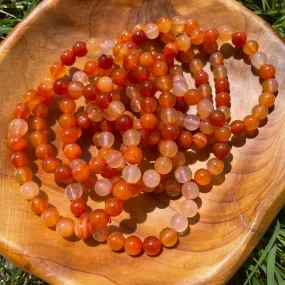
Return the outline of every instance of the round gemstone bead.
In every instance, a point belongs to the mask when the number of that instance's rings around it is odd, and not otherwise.
[[[176,214],[172,216],[171,221],[171,227],[177,232],[183,232],[187,229],[188,225],[188,221],[186,217],[182,215]]]
[[[74,200],[81,197],[83,192],[81,184],[77,183],[72,183],[68,185],[65,190],[65,194],[69,200]]]
[[[73,220],[69,218],[63,218],[58,222],[57,222],[56,226],[56,230],[59,235],[63,237],[69,237],[73,235],[74,233],[74,228],[75,224]]]
[[[188,183],[184,183],[181,189],[181,192],[183,196],[187,199],[194,199],[198,197],[199,195],[199,188],[197,184],[193,182],[186,182]]]
[[[56,225],[59,221],[60,220],[60,216],[57,210],[58,209],[52,208],[47,208],[46,211],[45,209],[41,215],[42,220],[46,227],[52,227],[56,226]]]
[[[245,54],[250,56],[257,52],[259,48],[259,46],[257,42],[253,40],[249,40],[248,42],[247,40],[243,47],[243,51]]]
[[[137,183],[141,177],[141,173],[140,168],[134,165],[128,165],[123,169],[122,174],[122,176],[125,181],[132,184]]]
[[[17,168],[17,169],[14,173],[15,180],[20,184],[24,184],[24,183],[32,180],[33,174],[31,169],[25,166]]]
[[[228,25],[223,25],[225,26],[221,26],[218,30],[219,34],[219,39],[223,41],[227,41],[231,39],[232,37],[232,28]]]
[[[168,174],[172,169],[172,164],[171,160],[167,157],[162,156],[158,158],[157,158],[154,165],[156,171],[160,174]]]
[[[140,135],[138,131],[134,129],[130,129],[126,131],[125,131],[123,135],[123,142],[128,146],[135,146],[139,144],[140,142]]]
[[[112,191],[113,195],[117,197],[118,198],[123,201],[128,200],[131,196],[132,198],[133,193],[133,189],[132,185],[121,179],[118,179],[120,180],[114,182],[113,185]]]
[[[156,24],[152,23],[148,23],[150,24],[147,24],[144,31],[147,38],[150,39],[154,39],[158,37],[159,35],[159,28]]]
[[[95,229],[92,234],[92,237],[98,242],[105,242],[110,233],[110,231],[108,227],[104,227],[106,228],[99,229]]]
[[[262,83],[262,88],[264,92],[269,92],[274,93],[278,91],[279,85],[278,81],[274,78],[270,78],[266,80]]]
[[[167,227],[168,228],[164,228],[160,233],[159,237],[162,244],[166,247],[170,247],[174,246],[177,242],[178,241],[178,237],[177,233],[174,229]]]
[[[13,135],[24,135],[28,130],[28,125],[25,120],[21,119],[15,119],[10,123],[9,127],[10,133]]]
[[[259,125],[259,119],[256,117],[252,115],[249,115],[245,117],[243,121],[245,126],[246,130],[251,131],[257,129]]]
[[[184,96],[188,89],[188,85],[186,81],[177,81],[173,83],[173,86],[172,90],[173,94],[179,97]]]
[[[251,63],[256,69],[260,69],[262,66],[266,64],[267,58],[266,54],[262,52],[256,52],[256,53],[252,55],[251,59]]]
[[[199,169],[195,172],[194,177],[195,182],[200,185],[206,185],[210,183],[211,179],[211,173],[207,170],[202,168],[200,169]]]
[[[151,256],[153,256],[159,253],[161,249],[161,242],[158,238],[153,236],[150,236],[145,239],[144,238],[143,244],[143,248],[146,253]]]
[[[97,229],[101,228],[105,228],[107,225],[108,221],[108,217],[106,211],[101,209],[97,209],[93,211],[90,217],[91,225],[92,223],[93,228]]]
[[[186,35],[181,35],[176,38],[176,42],[178,49],[182,51],[186,51],[190,48],[191,44],[191,42],[190,37],[189,37]]]
[[[124,162],[124,157],[121,152],[116,150],[113,150],[109,152],[106,158],[106,163],[107,163],[109,167],[113,168],[117,168],[123,164]]]
[[[76,198],[78,199],[73,200],[70,206],[70,209],[73,214],[78,217],[82,215],[87,209],[87,205],[86,201],[80,198]]]
[[[123,202],[119,199],[116,197],[111,197],[113,198],[109,198],[105,203],[105,210],[108,215],[113,216],[117,216],[121,214],[123,210]]]
[[[106,196],[110,194],[112,189],[112,184],[109,180],[105,179],[99,179],[95,184],[94,189],[96,193],[100,196]]]
[[[232,34],[232,43],[236,46],[243,46],[245,43],[247,39],[247,37],[246,33],[242,31],[239,31]]]
[[[113,231],[107,238],[107,243],[111,250],[116,251],[117,251],[121,250],[124,246],[125,239],[122,233],[121,233],[117,231]]]
[[[207,170],[211,173],[215,175],[222,173],[224,169],[224,165],[223,161],[219,160],[221,159],[215,158],[211,158],[207,163]]]
[[[185,21],[184,17],[182,16],[177,16],[172,19],[172,31],[178,33],[182,33],[184,31]]]
[[[268,108],[263,105],[257,105],[253,107],[252,111],[252,115],[253,115],[259,119],[260,120],[262,120],[266,118],[268,114]]]
[[[198,116],[190,114],[191,115],[187,115],[184,119],[184,126],[187,130],[192,131],[197,130],[199,128],[200,120]]]
[[[111,147],[114,143],[115,139],[113,134],[111,132],[105,131],[106,132],[102,132],[99,136],[98,140],[99,144],[103,147]]]
[[[93,38],[89,38],[86,43],[86,47],[90,55],[91,54],[98,55],[100,52],[100,40],[97,38],[91,37]]]
[[[83,218],[82,219],[78,219],[76,223],[74,228],[74,232],[77,237],[81,239],[85,239],[91,236],[92,234],[92,225],[89,219]]]
[[[209,100],[204,99],[200,101],[197,106],[197,113],[199,114],[200,118],[200,119],[204,119],[209,116],[210,113],[214,110],[213,105]]]
[[[268,108],[272,107],[273,106],[275,102],[275,98],[274,94],[273,94],[270,92],[263,92],[259,97],[259,104],[263,105]]]
[[[172,20],[169,18],[165,16],[163,17],[161,17],[157,22],[158,27],[160,32],[163,33],[168,33],[170,30],[172,26]]]
[[[231,131],[234,135],[239,136],[244,134],[245,129],[245,125],[243,121],[239,120],[236,120],[232,122],[230,126],[231,127]]]
[[[38,185],[35,182],[31,181],[27,181],[29,182],[25,182],[21,187],[21,190],[20,190],[22,197],[23,197],[28,200],[30,200],[37,196],[39,193],[39,189]]]
[[[180,206],[180,210],[183,216],[190,218],[195,216],[196,215],[198,211],[198,207],[196,203],[192,200],[186,200],[182,202]]]
[[[130,255],[138,255],[142,250],[143,246],[142,242],[139,237],[132,235],[125,239],[124,246],[126,252]]]
[[[159,150],[162,155],[168,157],[174,157],[177,153],[178,149],[177,145],[174,141],[170,140],[164,140],[159,146]]]
[[[185,183],[190,181],[192,177],[192,173],[189,167],[187,166],[181,166],[176,169],[174,174],[176,179],[179,183]]]
[[[146,171],[145,171],[142,178],[143,178],[143,183],[144,181],[145,186],[152,188],[158,186],[158,185],[160,182],[161,178],[157,171],[151,169]]]

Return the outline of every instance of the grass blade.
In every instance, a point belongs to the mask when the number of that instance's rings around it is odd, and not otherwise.
[[[276,243],[270,250],[268,254],[267,261],[267,284],[269,285],[273,285],[277,284],[275,282],[274,272],[275,274],[275,266],[276,252],[277,248]]]

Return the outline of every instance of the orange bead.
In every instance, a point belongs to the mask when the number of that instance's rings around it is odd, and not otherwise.
[[[245,125],[246,130],[250,131],[253,130],[257,129],[259,125],[259,119],[256,117],[252,115],[249,115],[245,117],[243,121]]]
[[[200,132],[199,132],[193,135],[193,142],[195,146],[195,147],[199,148],[203,148],[206,147],[208,140],[206,135]]]
[[[139,60],[139,64],[147,67],[150,68],[152,67],[155,61],[155,59],[154,55],[150,52],[145,52],[140,56]]]
[[[167,75],[162,75],[164,76],[159,77],[156,82],[156,85],[157,89],[163,92],[168,92],[172,89],[173,85],[173,80],[171,76]]]
[[[60,220],[60,216],[57,210],[58,209],[52,208],[48,208],[42,212],[41,217],[44,224],[48,227],[52,227],[56,226],[56,225],[59,221]]]
[[[72,128],[76,126],[76,120],[74,115],[69,113],[65,113],[61,115],[59,119],[59,123],[62,128]]]
[[[259,104],[263,105],[268,108],[274,105],[275,101],[275,97],[274,94],[273,94],[269,92],[266,92],[262,93],[259,97]]]
[[[204,43],[204,35],[203,31],[202,31],[198,29],[196,30],[194,30],[191,35],[190,33],[191,43],[195,45],[199,45],[203,43]]]
[[[48,106],[46,104],[40,103],[36,105],[35,105],[33,109],[33,114],[36,116],[47,117],[49,110]]]
[[[253,40],[248,40],[250,41],[246,41],[246,42],[243,46],[243,51],[245,54],[250,56],[257,52],[259,48],[259,46],[257,42]]]
[[[144,251],[149,255],[152,256],[158,254],[161,250],[162,247],[161,242],[157,237],[152,236],[148,236],[148,237],[144,239],[143,246]]]
[[[23,96],[24,101],[29,107],[34,106],[37,104],[41,102],[40,96],[37,91],[33,89],[30,89],[26,91]]]
[[[275,71],[276,73],[274,66],[270,64],[264,64],[264,66],[263,64],[259,70],[259,76],[263,79],[265,80],[271,78],[275,76]]]
[[[30,116],[31,112],[31,109],[27,105],[23,103],[18,103],[20,104],[16,104],[13,109],[13,116],[16,118],[26,119]]]
[[[199,85],[205,84],[209,82],[208,81],[209,78],[207,73],[203,71],[198,71],[200,72],[195,73],[194,78],[196,84]]]
[[[23,167],[16,168],[18,169],[14,172],[14,177],[17,182],[22,185],[23,184],[28,181],[31,181],[33,176],[33,173],[31,169],[26,166],[23,166]]]
[[[107,164],[104,158],[100,157],[96,156],[98,157],[93,157],[89,162],[89,166],[90,170],[96,174],[99,174],[103,172],[106,168]]]
[[[66,128],[61,131],[61,133],[60,137],[63,142],[68,143],[75,143],[79,136],[78,134],[78,130],[75,128]]]
[[[72,143],[74,144],[69,144],[64,147],[64,153],[65,157],[71,160],[73,160],[79,158],[80,158],[80,157],[82,153],[81,147],[77,144],[76,144]]]
[[[78,219],[74,229],[74,232],[77,237],[83,239],[85,239],[91,236],[92,234],[92,225],[88,218],[81,218],[79,219]]]
[[[47,209],[48,205],[48,199],[46,197],[39,195],[35,197],[31,200],[30,207],[31,211],[32,211],[37,214],[41,214]]]
[[[84,68],[84,72],[89,76],[94,76],[94,77],[99,75],[100,71],[100,67],[97,61],[94,61],[90,60],[92,61],[87,61],[85,64]]]
[[[37,91],[40,96],[40,101],[43,103],[48,104],[52,102],[54,97],[54,95],[53,84],[50,82],[46,82],[41,84],[40,84],[37,89]]]
[[[74,179],[81,182],[85,180],[89,177],[90,173],[90,171],[88,165],[84,163],[80,163],[72,168],[72,175]]]
[[[59,165],[56,169],[55,172],[55,176],[56,180],[61,181],[59,182],[64,182],[69,180],[71,178],[72,172],[72,171],[69,165],[61,164],[63,165]]]
[[[266,118],[268,114],[268,108],[263,105],[257,105],[253,107],[252,111],[252,115],[256,117],[260,120],[262,120]]]
[[[151,70],[153,75],[156,77],[159,77],[164,75],[167,74],[168,70],[167,64],[163,61],[156,61],[153,65]]]
[[[185,94],[184,98],[186,103],[191,106],[195,106],[196,105],[201,101],[203,97],[201,92],[197,89],[189,89]]]
[[[128,71],[134,71],[135,69],[139,64],[140,59],[137,55],[133,54],[130,54],[126,56],[123,61],[123,67]],[[144,66],[146,65],[141,64]]]
[[[113,216],[117,216],[121,214],[123,210],[123,202],[119,199],[116,197],[111,197],[113,198],[109,198],[105,203],[105,210],[108,215]]]
[[[113,231],[107,238],[107,243],[111,250],[116,251],[117,251],[121,250],[124,246],[125,239],[123,235],[119,232],[117,231]]]
[[[53,79],[58,79],[65,76],[66,72],[66,68],[65,67],[61,62],[56,62],[58,63],[55,63],[51,66],[50,71],[51,75],[55,78]]]
[[[52,157],[47,157],[47,158],[43,160],[42,167],[45,172],[49,173],[53,173],[57,170],[56,169],[60,164],[60,160],[58,158],[54,157],[50,156]]]
[[[229,81],[227,79],[223,78],[224,79],[217,79],[215,82],[215,88],[217,93],[222,92],[228,92],[230,88]]]
[[[36,131],[32,133],[31,132],[30,139],[30,143],[34,146],[32,147],[36,147],[41,144],[46,144],[48,142],[48,138],[46,132],[42,131]]]
[[[29,160],[28,156],[25,152],[19,151],[20,152],[15,152],[11,157],[11,164],[16,167],[19,168],[17,167],[27,166],[29,162]]]
[[[151,113],[145,113],[147,114],[143,114],[140,119],[140,123],[143,129],[144,128],[146,130],[151,131],[155,129],[157,127],[158,121],[155,115]]]
[[[142,242],[139,237],[132,235],[128,237],[127,237],[124,243],[124,247],[126,251],[129,255],[138,255],[142,250],[143,246]]]
[[[191,19],[185,22],[185,32],[189,35],[191,35],[194,31],[199,29],[199,25],[197,21],[193,19]]]
[[[165,17],[161,17],[157,22],[158,27],[160,32],[163,33],[168,33],[170,30],[172,26],[172,21],[169,17],[163,16]]]
[[[97,209],[93,211],[90,218],[91,223],[93,227],[93,228],[97,229],[104,228],[107,226],[108,221],[108,217],[106,211],[101,209]]]
[[[206,185],[210,183],[211,179],[211,173],[206,169],[200,168],[202,169],[199,169],[195,172],[194,177],[195,182],[200,185]]]
[[[38,116],[36,116],[32,118],[29,123],[29,129],[33,131],[42,131],[47,129],[47,122],[45,118]]]
[[[123,201],[128,200],[131,196],[132,198],[132,185],[128,183],[121,179],[113,183],[113,187],[112,191],[113,195],[117,197],[118,198]]]
[[[173,93],[169,92],[164,92],[162,93],[161,93],[158,100],[159,104],[162,108],[170,108],[174,106],[176,102],[176,97]]]
[[[187,148],[191,146],[193,142],[193,138],[191,133],[188,131],[183,131],[181,132],[180,132],[177,142],[177,143],[180,147]]]
[[[35,154],[38,159],[44,160],[46,158],[54,155],[54,151],[51,145],[47,144],[40,144],[36,147],[35,152]]]
[[[175,40],[175,34],[171,31],[170,31],[166,33],[161,33],[160,35],[160,39],[162,42],[162,43],[166,44],[172,42],[176,41]]]
[[[105,159],[106,159],[108,155],[113,149],[112,147],[101,147],[98,153],[98,157]]]
[[[174,57],[178,54],[179,50],[177,44],[173,42],[170,42],[166,44],[163,50],[164,51],[164,55],[168,57]]]
[[[222,126],[222,127],[216,129],[215,132],[215,137],[217,140],[218,141],[224,142],[229,140],[231,136],[231,129],[227,127]]]
[[[15,135],[13,136],[12,136],[9,142],[9,147],[14,151],[22,151],[27,149],[28,145],[28,140],[25,136],[19,135]]]
[[[61,112],[66,113],[73,113],[76,109],[76,104],[73,99],[67,98],[62,99],[59,103],[59,107],[61,111]]]
[[[231,132],[235,135],[240,136],[238,135],[243,135],[245,130],[245,125],[243,121],[239,120],[236,120],[232,122],[230,126],[231,128]]]
[[[129,146],[124,153],[124,155],[125,161],[131,164],[139,164],[141,162],[142,158],[142,152],[140,148],[136,146]]]
[[[204,36],[205,42],[210,43],[208,44],[212,44],[215,43],[219,36],[219,31],[218,33],[217,29],[213,28],[209,28],[205,31]]]
[[[220,92],[219,94],[218,92],[215,98],[216,104],[218,106],[226,106],[230,104],[230,100],[231,100],[229,93],[225,92]]]

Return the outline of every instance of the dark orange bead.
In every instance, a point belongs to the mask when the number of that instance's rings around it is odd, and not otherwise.
[[[23,103],[18,103],[20,104],[16,104],[13,109],[13,116],[16,118],[26,119],[30,116],[31,112],[30,108],[25,104]]]
[[[48,199],[46,197],[39,195],[38,195],[31,200],[30,207],[33,212],[37,214],[42,214],[48,207]]]
[[[211,124],[212,125],[216,127],[220,127],[221,126],[225,123],[226,119],[224,113],[222,111],[214,110],[214,111],[210,113],[209,118],[209,120]]]
[[[37,146],[35,150],[35,154],[38,159],[44,160],[46,158],[54,155],[54,151],[51,145],[47,144],[41,144]]]
[[[232,34],[232,43],[236,46],[242,46],[246,43],[247,37],[246,33],[242,31],[239,31]]]
[[[40,96],[41,102],[45,104],[48,104],[52,102],[54,98],[54,94],[53,85],[51,82],[46,82],[41,84],[40,84],[37,89],[38,93]]]
[[[47,133],[44,131],[34,131],[36,132],[32,132],[30,136],[30,143],[35,147],[41,144],[46,144],[48,141]]]
[[[142,242],[139,237],[132,235],[128,237],[127,237],[124,243],[124,247],[126,251],[129,255],[138,255],[142,250],[143,246]]]
[[[131,164],[139,164],[142,160],[143,156],[142,152],[140,148],[136,146],[130,146],[125,150],[124,155],[125,161]]]
[[[200,132],[199,132],[193,135],[193,142],[195,146],[195,147],[199,148],[203,148],[206,147],[208,140],[206,135]]]
[[[96,156],[98,157],[93,157],[89,162],[89,167],[92,172],[96,174],[100,174],[104,171],[105,171],[107,164],[104,158],[100,157]]]
[[[209,28],[205,31],[204,36],[205,42],[210,43],[208,44],[212,44],[215,43],[219,36],[219,31],[218,33],[217,29],[213,28]]]
[[[191,43],[195,45],[199,45],[203,43],[204,43],[204,32],[201,30],[197,29],[193,31],[190,36],[191,40]]]
[[[73,114],[69,113],[63,113],[59,118],[58,123],[59,121],[60,126],[63,128],[71,128],[76,127],[76,120]]]
[[[154,55],[150,52],[145,52],[140,56],[139,60],[139,64],[142,65],[147,66],[145,67],[151,68],[155,61],[155,59]]]
[[[197,89],[189,89],[185,94],[184,98],[186,103],[191,106],[195,106],[196,105],[201,101],[203,97],[201,92]]]
[[[106,93],[99,93],[96,97],[96,102],[97,106],[101,109],[106,109],[108,106],[111,101],[112,103],[112,98],[110,94]]]
[[[228,80],[224,78],[222,79],[217,79],[215,82],[215,88],[217,93],[224,92],[228,92],[230,88],[230,85]]]
[[[48,157],[43,160],[42,167],[45,172],[50,173],[54,173],[56,170],[59,165],[60,167],[60,163],[61,163],[59,159],[55,157],[51,156],[49,157]]]
[[[63,64],[67,66],[70,66],[74,64],[76,59],[76,57],[73,51],[69,50],[65,50],[65,52],[64,50],[60,56],[60,59]]]
[[[146,35],[142,30],[138,30],[134,32],[132,36],[132,38],[133,42],[139,45],[142,45],[146,40]]]
[[[76,119],[76,124],[79,128],[83,129],[87,129],[91,125],[91,121],[88,116],[86,112],[82,112],[82,113],[77,114]]]
[[[108,217],[106,211],[101,209],[97,209],[93,211],[90,218],[93,228],[98,229],[105,228],[107,225],[108,221]]]
[[[233,134],[237,136],[243,135],[245,131],[245,125],[243,121],[239,120],[236,120],[232,122],[230,126],[231,126],[231,130],[232,134]]]
[[[155,255],[159,253],[162,247],[161,241],[156,237],[152,236],[148,236],[148,237],[144,239],[143,246],[144,251],[149,255],[151,256]]]
[[[125,132],[126,130],[131,129],[133,125],[133,121],[131,117],[128,115],[124,114],[124,115],[117,119],[116,122],[117,127],[120,131]]]
[[[113,195],[117,197],[118,198],[123,201],[127,200],[132,197],[133,192],[132,191],[132,185],[128,183],[121,179],[113,183],[113,187],[112,191]]]
[[[230,146],[225,142],[218,142],[214,144],[213,148],[213,152],[216,157],[220,159],[223,159],[229,156],[230,152]]]
[[[265,79],[273,78],[275,75],[275,71],[276,73],[274,66],[270,64],[266,64],[262,66],[261,67],[259,70],[259,75],[262,79],[267,80]]]
[[[120,232],[114,231],[107,237],[107,243],[111,250],[116,251],[121,250],[124,246],[124,241],[125,241],[124,237]]]
[[[99,75],[100,72],[100,68],[98,62],[96,61],[90,60],[92,61],[87,61],[84,66],[84,72],[89,76],[94,76],[94,77]]]
[[[139,65],[138,67],[137,65],[133,71],[133,74],[135,78],[138,82],[141,82],[147,80],[149,78],[150,72],[148,68],[142,65]]]
[[[199,169],[195,172],[194,177],[195,182],[200,185],[206,185],[210,183],[211,179],[211,173],[206,169],[200,168],[202,169]]]
[[[157,102],[156,98],[150,97],[145,97],[147,98],[143,98],[140,104],[141,110],[146,113],[154,113],[157,107]]]
[[[88,165],[84,163],[80,163],[72,168],[72,175],[74,179],[81,182],[85,180],[89,177],[90,173],[89,167]]]
[[[231,136],[231,129],[228,127],[223,126],[221,127],[216,129],[215,132],[215,136],[216,140],[221,142],[225,142],[229,140]]]
[[[33,109],[33,114],[36,116],[40,116],[44,118],[47,117],[49,110],[48,106],[46,104],[40,103],[36,105],[35,105]]]
[[[66,113],[73,113],[76,109],[76,102],[75,104],[74,100],[67,98],[62,99],[59,103],[59,107],[61,111],[61,112]]]
[[[66,128],[61,131],[61,136],[60,136],[62,141],[66,143],[75,143],[78,138],[78,130],[75,128]]]
[[[140,92],[142,96],[147,97],[153,97],[155,94],[157,90],[157,89],[154,83],[150,80],[146,80],[140,84]]]
[[[176,102],[176,97],[173,93],[169,92],[162,92],[159,97],[158,101],[160,106],[163,108],[170,108],[174,106]]]
[[[29,160],[28,156],[25,152],[19,151],[21,152],[15,152],[11,157],[11,161],[12,165],[18,168],[18,167],[27,166],[29,162]]]
[[[100,92],[99,88],[93,83],[94,84],[89,84],[85,86],[84,87],[83,92],[83,96],[89,101],[95,101],[96,99],[96,97]]]
[[[177,140],[177,144],[179,145],[179,147],[187,148],[191,146],[193,142],[193,138],[191,133],[188,131],[182,131],[179,135],[179,136]]]
[[[105,210],[108,215],[113,216],[117,216],[121,214],[123,210],[123,202],[119,199],[116,197],[111,197],[113,198],[109,198],[105,203]]]
[[[137,55],[133,54],[130,54],[126,56],[123,60],[123,67],[128,71],[132,71],[138,66],[139,62],[139,57]]]
[[[164,139],[172,140],[176,140],[178,138],[179,134],[179,127],[177,125],[171,124],[165,124],[167,125],[163,125],[161,129],[161,134]]]
[[[64,182],[71,178],[72,172],[71,168],[70,167],[70,166],[63,164],[59,166],[58,166],[55,171],[55,177],[58,181],[63,182]]]
[[[119,86],[124,86],[126,84],[128,76],[127,78],[127,74],[128,75],[127,71],[123,68],[118,68],[113,71],[111,76],[113,83]]]
[[[73,44],[75,45],[72,46],[72,50],[75,56],[79,57],[83,57],[87,54],[87,50],[85,42],[79,41]]]
[[[216,106],[226,106],[230,104],[231,99],[229,93],[225,92],[219,92],[221,93],[217,93],[216,98],[215,96]]]
[[[53,87],[54,92],[58,95],[65,95],[68,91],[68,89],[69,81],[68,81],[64,79],[59,79],[54,82]]]
[[[209,82],[208,81],[209,78],[207,73],[203,71],[197,71],[199,72],[195,73],[194,79],[196,84],[199,85],[205,84]]]
[[[168,57],[174,57],[178,54],[179,50],[177,44],[173,42],[170,42],[166,44],[163,50],[164,51],[164,55]]]
[[[189,36],[192,32],[193,34],[193,31],[199,29],[199,25],[197,21],[193,19],[189,19],[191,20],[187,20],[185,23],[185,31]]]
[[[47,129],[47,123],[46,119],[40,116],[36,116],[32,118],[31,119],[29,123],[29,128],[33,131],[42,131]]]
[[[12,136],[9,142],[9,147],[14,151],[22,151],[27,149],[28,145],[28,140],[25,136],[19,135],[15,135],[13,136]]]
[[[155,115],[151,113],[145,113],[147,114],[143,114],[140,119],[140,123],[141,125],[145,130],[152,131],[157,127],[158,121]]]
[[[73,214],[78,217],[82,215],[87,209],[87,205],[86,201],[81,198],[78,198],[76,199],[71,202],[70,209]]]

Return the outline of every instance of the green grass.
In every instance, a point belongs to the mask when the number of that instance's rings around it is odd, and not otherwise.
[[[285,285],[285,208],[283,208],[250,256],[237,273],[229,282],[229,284],[260,285]],[[22,20],[41,0],[0,0],[0,36],[3,40],[14,26]],[[255,13],[263,18],[269,23],[285,38],[285,0],[245,0],[239,2],[246,6]],[[0,285],[22,285],[26,284],[33,285],[45,284],[44,282],[15,267],[14,265],[0,256]]]

